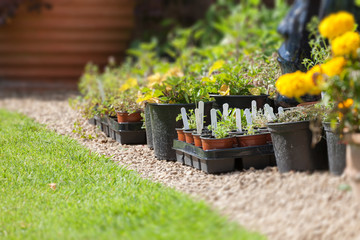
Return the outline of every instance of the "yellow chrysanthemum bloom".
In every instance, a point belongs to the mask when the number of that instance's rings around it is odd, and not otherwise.
[[[218,92],[223,96],[230,95],[230,87],[227,85],[223,84],[219,90]]]
[[[348,32],[344,34],[331,41],[332,51],[335,56],[342,56],[351,54],[351,55],[355,57],[357,49],[360,47],[360,37],[359,33],[355,32]]]
[[[298,98],[304,95],[310,91],[313,88],[314,84],[306,78],[306,73],[304,73],[300,71],[296,71],[296,72],[283,75],[278,79],[275,85],[280,94],[290,98],[294,98],[292,97]]]
[[[354,102],[353,99],[349,98],[348,99],[338,104],[338,108],[342,109],[343,108],[348,108],[352,106]]]
[[[324,64],[321,65],[321,66],[323,73],[330,77],[337,76],[335,75],[340,75],[343,70],[343,69],[346,64],[346,59],[343,57],[336,57],[332,59]]]
[[[353,31],[355,27],[355,20],[353,15],[349,13],[344,11],[340,11],[340,12],[332,14],[331,14],[322,20],[319,26],[319,31],[322,36],[328,38],[328,39],[332,39],[345,33],[349,31]]]
[[[307,72],[305,77],[306,85],[308,88],[308,89],[307,93],[309,94],[316,95],[321,93],[322,87],[325,82],[323,69],[321,65],[316,65]]]

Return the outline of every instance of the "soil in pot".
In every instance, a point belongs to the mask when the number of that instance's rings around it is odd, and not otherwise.
[[[184,129],[182,128],[176,128],[177,135],[178,137],[177,139],[180,141],[185,141],[183,142],[187,141],[185,139]]]
[[[259,133],[261,134],[247,135],[237,135],[236,137],[238,146],[241,147],[257,146],[264,145],[267,143],[267,133],[263,134]]]
[[[346,145],[341,143],[339,136],[331,130],[330,123],[323,123],[323,126],[326,134],[327,148],[328,152],[329,170],[331,174],[337,175],[341,175],[343,172],[345,168],[346,162]]]
[[[139,112],[132,113],[130,114],[126,112],[117,112],[117,119],[119,123],[128,122],[140,122],[142,119],[141,113]]]
[[[304,121],[302,122],[280,123],[269,123],[268,128],[271,134],[277,164],[278,168],[281,173],[293,170],[298,171],[305,171],[324,170],[328,168],[327,151],[326,142],[324,138],[314,147],[311,146],[312,134],[309,128],[309,121]]]
[[[221,149],[232,148],[234,144],[234,137],[232,136],[218,139],[209,137],[203,137],[203,136],[199,138],[201,138],[203,150]]]
[[[186,143],[193,144],[194,144],[194,138],[192,134],[193,133],[195,129],[187,129],[189,130],[184,130],[185,139]]]

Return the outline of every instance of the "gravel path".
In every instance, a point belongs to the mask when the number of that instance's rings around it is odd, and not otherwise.
[[[0,96],[0,108],[5,108],[23,113],[61,134],[68,135],[93,151],[111,156],[121,164],[140,173],[143,177],[148,178],[189,194],[198,199],[204,199],[216,209],[230,218],[249,229],[259,231],[272,239],[337,239],[360,239],[360,204],[356,204],[350,191],[339,190],[339,186],[346,183],[345,177],[333,177],[327,173],[318,172],[313,174],[303,173],[295,173],[279,174],[276,168],[269,168],[262,170],[251,170],[219,175],[209,175],[202,172],[175,162],[158,161],[154,157],[153,152],[145,146],[131,146],[121,145],[105,136],[95,127],[90,125],[75,111],[70,108],[64,95],[13,97],[6,96]],[[74,122],[78,122],[84,134],[98,135],[97,139],[91,140],[81,138],[79,133],[74,133]]]

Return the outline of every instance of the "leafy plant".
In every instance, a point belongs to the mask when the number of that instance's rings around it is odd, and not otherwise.
[[[189,126],[189,129],[195,129],[197,128],[196,121],[196,117],[193,109],[189,109],[187,113],[188,122]],[[183,119],[182,116],[181,112],[176,118],[176,121],[179,121]]]
[[[309,44],[311,48],[311,59],[305,58],[304,58],[302,63],[308,70],[315,65],[324,63],[326,60],[330,58],[331,54],[330,46],[328,44],[325,38],[319,33],[318,26],[320,22],[318,17],[313,17],[310,21],[307,26],[307,30],[311,33],[309,35],[310,41],[309,39]]]

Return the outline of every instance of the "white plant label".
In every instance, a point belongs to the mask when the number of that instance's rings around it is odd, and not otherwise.
[[[201,129],[203,129],[204,125],[203,127],[204,122],[203,124],[204,114],[204,103],[205,102],[201,101],[199,103],[199,111],[201,122]]]
[[[217,114],[215,109],[211,109],[210,113],[211,121],[212,131],[212,135],[214,135],[214,130],[216,129],[217,125]]]
[[[187,120],[186,110],[183,106],[181,109],[181,111],[182,117],[184,129],[186,130],[189,129],[188,118]]]
[[[281,115],[285,112],[284,111],[283,107],[279,107],[278,110],[278,114]]]
[[[236,126],[238,131],[241,132],[242,132],[241,117],[241,113],[240,109],[237,108],[235,111],[236,115]]]
[[[225,121],[228,117],[229,113],[229,105],[230,104],[226,103],[224,104],[223,105],[223,117]]]
[[[201,124],[202,120],[201,118],[199,109],[196,108],[195,111],[196,124],[197,130],[197,134],[201,134],[202,130],[202,128]]]
[[[248,126],[252,125],[252,121],[250,109],[246,108],[244,112],[246,118],[247,124]]]
[[[272,120],[275,120],[276,118],[275,113],[274,115],[273,109],[271,106],[269,109],[270,118],[271,116]]]
[[[255,118],[257,113],[257,105],[255,100],[252,100],[251,104],[252,112],[252,118]]]

